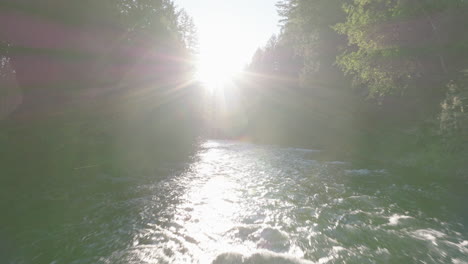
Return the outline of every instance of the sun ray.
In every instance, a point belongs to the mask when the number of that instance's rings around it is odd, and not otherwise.
[[[224,60],[218,56],[217,52],[212,52],[214,53],[203,54],[199,56],[197,65],[196,78],[199,81],[210,91],[221,89],[230,83],[236,74],[236,70],[229,64],[232,63],[228,60]]]

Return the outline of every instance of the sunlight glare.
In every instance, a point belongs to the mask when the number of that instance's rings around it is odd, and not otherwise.
[[[197,66],[196,79],[204,85],[210,90],[216,90],[221,88],[228,84],[233,79],[236,72],[233,68],[229,66],[227,62],[222,62],[210,56],[206,57],[202,56],[199,58],[199,62]]]
[[[206,88],[214,89],[218,89],[223,86],[230,82],[234,76],[233,71],[223,66],[226,65],[220,65],[216,63],[213,63],[209,61],[201,61],[197,67],[197,74],[196,79],[208,87]]]
[[[203,84],[207,89],[212,91],[220,89],[232,83],[233,80],[237,74],[239,74],[246,63],[246,57],[249,52],[239,44],[239,41],[231,36],[226,36],[226,29],[220,28],[214,26],[201,35],[199,53],[197,57],[197,64],[196,79]],[[221,38],[218,36],[224,36]]]

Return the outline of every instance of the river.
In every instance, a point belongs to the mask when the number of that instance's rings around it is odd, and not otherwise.
[[[110,263],[174,263],[178,264],[191,263],[321,263],[468,263],[467,194],[465,190],[467,183],[454,184],[431,180],[425,181],[411,179],[411,173],[400,173],[377,167],[358,167],[345,161],[323,160],[317,150],[264,146],[228,141],[206,141],[200,145],[198,152],[188,162],[163,165],[158,175],[134,176],[116,176],[100,174],[89,184],[72,186],[67,192],[60,192],[62,183],[49,187],[42,197],[23,197],[15,206],[16,214],[28,219],[17,219],[13,229],[2,227],[7,239],[0,239],[8,263]]]

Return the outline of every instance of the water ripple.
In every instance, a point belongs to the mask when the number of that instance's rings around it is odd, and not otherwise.
[[[85,208],[86,216],[76,223],[57,230],[57,234],[49,234],[53,240],[81,256],[77,263],[213,263],[346,263],[468,263],[468,238],[465,223],[458,212],[446,205],[454,197],[446,187],[436,184],[417,185],[404,182],[402,178],[382,169],[353,168],[351,163],[343,161],[318,161],[313,158],[319,151],[247,144],[228,141],[208,141],[202,144],[199,152],[187,169],[161,180],[128,180],[124,178],[109,179],[109,182],[128,185],[119,195],[113,194],[90,196],[93,205]],[[57,263],[73,263],[64,254],[54,256]],[[67,242],[66,237],[72,234],[80,234],[81,241]]]

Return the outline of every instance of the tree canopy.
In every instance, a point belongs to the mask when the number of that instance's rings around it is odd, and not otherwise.
[[[468,2],[461,0],[440,1],[436,0],[284,0],[277,3],[279,13],[282,18],[280,34],[272,39],[254,55],[249,70],[259,76],[282,76],[290,80],[285,86],[298,91],[292,100],[301,106],[299,111],[288,116],[298,116],[305,112],[310,112],[301,118],[302,128],[312,134],[326,127],[319,138],[324,139],[340,130],[335,139],[349,137],[347,141],[356,143],[349,148],[362,150],[381,148],[381,152],[391,153],[391,147],[382,141],[401,141],[393,145],[400,145],[404,142],[425,142],[432,146],[451,143],[466,151],[467,130],[464,110],[467,106],[465,91],[467,86],[465,72],[468,67],[468,37],[465,32],[468,25]],[[395,151],[398,156],[421,148],[413,144]],[[264,87],[277,87],[277,79],[271,78]],[[288,95],[279,95],[280,101],[287,101]],[[306,129],[308,123],[321,124]],[[455,140],[445,140],[456,132]]]

